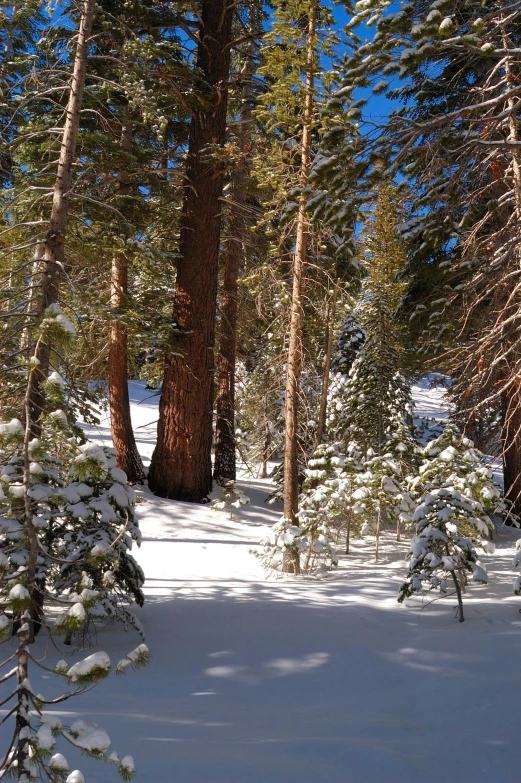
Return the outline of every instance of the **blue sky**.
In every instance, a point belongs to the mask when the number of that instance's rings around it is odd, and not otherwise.
[[[389,115],[390,111],[398,105],[396,101],[391,101],[383,95],[373,95],[371,90],[358,90],[355,95],[357,99],[362,97],[367,99],[368,101],[363,113],[365,118],[378,122],[384,121]],[[350,19],[350,14],[348,14],[344,5],[341,1],[337,3],[333,0],[332,9],[339,31],[347,24]],[[365,39],[370,40],[372,31],[363,25],[355,29],[356,34],[363,40]],[[388,7],[392,10],[394,6],[398,7],[399,3],[395,2]]]

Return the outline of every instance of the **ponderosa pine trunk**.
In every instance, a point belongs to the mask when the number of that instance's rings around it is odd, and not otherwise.
[[[49,227],[44,242],[44,250],[40,268],[40,291],[35,310],[37,316],[41,316],[46,308],[58,301],[60,274],[64,266],[64,246],[67,228],[69,196],[72,185],[73,166],[76,156],[76,149],[86,76],[89,41],[91,35],[95,0],[84,0],[81,7],[81,13],[68,100],[53,195]],[[40,363],[37,371],[33,372],[29,394],[29,404],[31,427],[34,434],[39,434],[38,420],[43,409],[42,382],[48,375],[51,346],[41,343],[37,355]]]
[[[166,358],[159,412],[158,437],[149,472],[149,487],[159,496],[194,502],[201,502],[212,489],[211,446],[212,442],[215,328],[223,178],[221,166],[212,155],[210,147],[222,147],[226,140],[227,102],[232,21],[234,3],[229,0],[203,0],[201,9],[197,66],[213,93],[210,107],[195,113],[191,121],[180,237],[179,257],[173,318],[184,334],[173,337],[170,354]]]
[[[108,381],[111,431],[113,444],[116,450],[118,466],[126,473],[130,483],[141,483],[144,479],[144,469],[136,444],[131,419],[128,386],[128,338],[127,327],[118,316],[122,316],[128,297],[128,262],[124,251],[116,251],[112,259],[111,278],[111,307],[116,317],[111,323],[109,338],[109,377]],[[118,200],[123,199],[130,194],[131,182],[127,171],[120,171],[118,178]],[[132,138],[133,134],[131,121],[127,120],[122,130],[122,151],[129,155],[132,151]],[[124,200],[119,209],[125,211]]]
[[[297,520],[299,486],[298,479],[298,399],[302,360],[302,344],[303,310],[302,301],[304,276],[307,252],[308,226],[306,211],[308,197],[305,191],[309,181],[311,154],[311,137],[314,97],[314,57],[316,21],[316,8],[313,4],[308,21],[306,71],[306,90],[302,134],[302,146],[300,180],[301,193],[297,221],[295,251],[293,257],[293,282],[292,291],[285,403],[285,436],[283,501],[284,505],[284,517],[295,525]],[[300,573],[299,555],[286,555],[283,570],[289,573]]]

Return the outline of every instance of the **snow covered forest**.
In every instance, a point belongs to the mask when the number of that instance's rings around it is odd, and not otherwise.
[[[52,783],[110,783],[119,779],[156,783],[391,783],[518,783],[516,636],[521,634],[521,8],[518,0],[330,0],[10,0],[0,10],[0,779]]]

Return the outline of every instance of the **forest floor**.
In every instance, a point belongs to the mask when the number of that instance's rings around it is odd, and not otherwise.
[[[143,490],[138,511],[144,541],[136,555],[147,576],[145,608],[139,610],[153,658],[148,669],[111,678],[56,713],[97,721],[108,730],[118,753],[134,755],[138,783],[472,783],[477,781],[517,783],[519,779],[519,731],[521,600],[512,595],[514,542],[518,535],[504,528],[499,534],[496,554],[484,556],[489,572],[489,586],[472,587],[465,597],[466,623],[455,620],[455,599],[446,598],[427,605],[416,599],[400,606],[395,599],[404,574],[408,540],[398,545],[388,533],[379,565],[374,564],[374,539],[355,542],[352,555],[341,557],[340,567],[325,580],[268,577],[250,551],[280,515],[280,510],[264,503],[271,483],[245,476],[237,483],[252,501],[232,519],[207,507],[162,500]],[[158,401],[138,383],[131,383],[132,413],[140,448],[145,458],[151,455]],[[115,662],[140,641],[113,625],[100,633],[98,643]],[[423,384],[414,390],[420,412],[443,419],[442,393]],[[91,760],[80,761],[88,783],[109,783],[117,778],[116,770]],[[98,440],[108,439],[106,421],[89,433]],[[33,673],[31,679],[35,692],[50,688]]]

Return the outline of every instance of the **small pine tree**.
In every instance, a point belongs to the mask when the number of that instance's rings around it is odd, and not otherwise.
[[[114,618],[134,627],[142,635],[141,625],[128,606],[134,602],[142,606],[144,574],[130,553],[133,541],[139,545],[141,537],[134,513],[135,497],[123,471],[117,468],[114,451],[89,442],[79,446],[74,428],[70,425],[67,413],[64,381],[54,372],[44,385],[46,396],[46,412],[40,419],[40,436],[26,441],[24,428],[18,420],[0,426],[0,534],[3,538],[3,551],[8,559],[10,569],[17,570],[29,560],[25,525],[28,502],[32,515],[34,534],[40,542],[35,574],[33,615],[38,627],[43,619],[44,603],[57,604],[65,609],[56,627],[70,638],[73,633],[84,634],[90,622],[103,618]]]
[[[399,601],[424,590],[436,589],[443,593],[447,592],[449,578],[453,583],[458,601],[458,614],[460,622],[464,621],[462,595],[467,573],[471,573],[475,582],[487,583],[487,574],[477,557],[476,546],[481,546],[489,552],[493,525],[488,513],[503,513],[505,509],[501,499],[501,489],[494,484],[492,472],[484,462],[483,456],[474,446],[472,441],[462,436],[454,425],[448,424],[439,438],[427,444],[423,454],[425,460],[413,484],[415,491],[423,493],[412,518],[416,523],[416,534],[412,542],[408,576],[399,593]]]
[[[139,537],[133,514],[133,497],[122,471],[110,466],[108,453],[94,444],[78,445],[77,433],[69,422],[64,380],[55,372],[41,385],[44,407],[37,423],[38,437],[33,436],[36,423],[32,417],[31,394],[34,373],[41,365],[34,355],[26,365],[25,426],[17,418],[0,427],[0,634],[6,639],[12,630],[18,639],[17,651],[1,665],[6,668],[14,658],[17,664],[2,676],[4,682],[16,677],[17,685],[4,701],[10,708],[6,718],[15,722],[12,744],[0,767],[0,777],[15,776],[24,783],[34,779],[80,783],[85,779],[78,769],[68,775],[68,763],[62,754],[51,754],[59,737],[93,757],[113,762],[124,780],[130,780],[134,771],[133,758],[109,754],[110,739],[103,729],[77,720],[67,727],[43,711],[46,705],[67,700],[103,680],[111,671],[110,658],[103,652],[96,652],[71,666],[62,660],[52,671],[31,655],[30,646],[42,624],[52,639],[56,630],[81,633],[97,609],[100,613],[129,616],[127,585],[132,583],[139,595],[144,575],[128,553],[133,540]],[[68,690],[56,700],[33,694],[29,680],[29,670],[33,665],[65,678]],[[56,303],[44,311],[36,343],[52,333],[54,344],[64,341],[75,330]],[[142,644],[119,663],[116,672],[146,664],[149,650]],[[46,610],[49,605],[58,605],[66,610],[56,626],[47,621]]]
[[[285,561],[289,556],[300,564],[300,557],[306,550],[308,546],[308,539],[300,527],[295,525],[289,520],[283,517],[273,525],[268,535],[260,541],[261,550],[250,550],[268,571],[281,572]],[[301,573],[299,568],[297,573]]]
[[[238,509],[242,506],[250,503],[250,498],[237,487],[235,481],[226,481],[226,483],[222,489],[221,497],[212,501],[211,506],[212,510],[229,510],[229,518],[233,520],[233,509]]]

